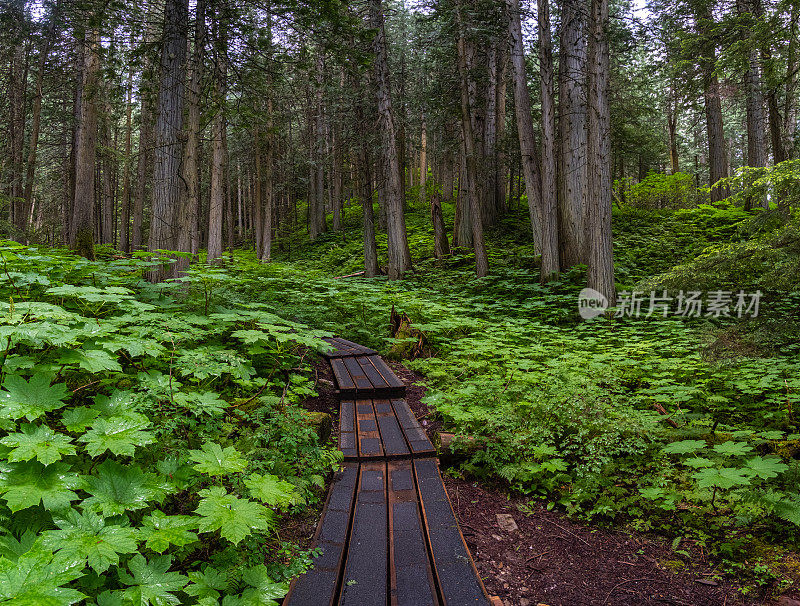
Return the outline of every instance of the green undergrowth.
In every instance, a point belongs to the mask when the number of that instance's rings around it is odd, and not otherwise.
[[[300,511],[318,502],[325,475],[339,462],[340,453],[323,445],[297,402],[314,392],[306,351],[321,347],[324,333],[277,316],[266,303],[209,300],[205,284],[218,278],[215,271],[195,270],[181,283],[155,286],[141,279],[148,263],[138,259],[89,262],[64,251],[44,250],[0,242],[0,346],[3,363],[0,396],[0,603],[22,605],[97,604],[101,606],[186,604],[273,605],[286,593],[288,579],[310,563],[309,555],[279,537],[279,513]]]
[[[234,267],[246,267],[247,281],[236,283],[237,296],[270,300],[281,314],[389,352],[403,350],[387,336],[390,308],[407,313],[429,342],[429,356],[405,363],[426,375],[427,401],[448,429],[478,441],[482,447],[468,457],[461,470],[597,523],[624,523],[637,530],[660,532],[675,540],[678,557],[690,557],[689,544],[720,557],[728,570],[762,584],[774,581],[769,565],[756,569],[751,544],[758,539],[775,551],[798,544],[800,517],[800,429],[796,411],[800,386],[797,334],[791,328],[800,299],[786,282],[751,281],[744,267],[741,288],[765,288],[761,317],[747,322],[731,319],[599,318],[586,323],[577,316],[577,294],[585,283],[582,267],[563,274],[559,281],[541,287],[523,209],[489,232],[490,277],[475,280],[469,251],[458,250],[441,264],[430,260],[432,234],[423,211],[407,217],[416,271],[400,282],[333,277],[357,271],[361,262],[360,235],[356,227],[294,250],[300,261],[278,260],[262,267],[241,256]],[[695,264],[715,251],[764,246],[797,224],[759,229],[759,218],[735,208],[703,206],[692,210],[664,211],[614,210],[615,250],[620,290],[737,288],[733,272],[730,281],[714,282],[725,266],[717,261],[711,273],[702,273]],[[787,249],[786,266],[798,257]],[[668,278],[679,273],[687,277],[682,281]]]

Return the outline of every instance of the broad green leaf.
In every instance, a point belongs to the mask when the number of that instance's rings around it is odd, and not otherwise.
[[[119,554],[134,553],[137,549],[137,531],[133,528],[116,525],[106,525],[103,518],[91,512],[80,513],[74,509],[67,512],[63,518],[55,518],[54,520],[59,529],[43,532],[43,544],[53,550],[58,550],[74,559],[85,559],[90,567],[100,574],[106,571],[112,565],[119,564]]]
[[[198,527],[198,519],[192,516],[178,515],[169,516],[158,509],[142,520],[141,535],[146,541],[146,547],[161,554],[172,544],[179,546],[184,546],[197,540],[197,534],[191,531]]]
[[[702,468],[713,467],[714,463],[710,459],[703,457],[693,457],[687,459],[683,461],[683,464],[698,469]]]
[[[713,450],[718,453],[728,456],[737,456],[746,455],[754,449],[745,442],[737,442],[729,441],[714,446]]]
[[[272,516],[272,511],[260,504],[228,494],[223,487],[217,486],[202,490],[198,493],[202,498],[196,511],[202,518],[199,524],[199,531],[204,532],[211,532],[219,530],[221,536],[236,544],[255,530],[268,530]]]
[[[16,420],[25,416],[30,422],[49,412],[60,408],[66,405],[63,401],[68,392],[65,384],[61,383],[51,386],[51,376],[45,373],[36,374],[28,381],[17,375],[9,375],[3,383],[3,390],[0,394],[0,416],[6,416]]]
[[[136,606],[164,606],[172,604],[180,604],[180,600],[174,593],[183,589],[188,582],[188,578],[178,572],[169,572],[172,556],[159,556],[147,561],[142,555],[138,554],[127,563],[131,574],[120,571],[119,575],[121,582],[129,587],[125,591],[125,598],[130,601]]]
[[[742,469],[734,468],[709,468],[694,473],[693,476],[697,481],[700,488],[711,488],[715,487],[723,489],[729,489],[738,486],[746,486],[750,484],[751,478]]]
[[[76,590],[65,587],[68,583],[84,575],[84,561],[53,553],[40,547],[35,547],[15,561],[0,557],[0,603],[12,606],[69,606],[82,600],[87,596]]]
[[[297,503],[298,497],[296,487],[292,484],[282,480],[276,476],[269,474],[252,474],[245,479],[245,484],[250,491],[251,495],[270,506],[281,507]]]
[[[81,503],[85,510],[100,512],[106,517],[121,514],[127,511],[142,509],[155,502],[160,502],[167,493],[167,485],[161,481],[153,474],[144,472],[138,466],[124,466],[111,460],[107,460],[97,467],[97,475],[84,476],[82,486],[91,496]]]
[[[100,415],[100,411],[81,406],[66,410],[62,415],[62,423],[67,430],[73,432],[83,432],[92,422],[96,418]]]
[[[225,475],[242,471],[247,467],[247,462],[242,456],[234,447],[230,446],[223,449],[219,444],[212,442],[206,442],[201,446],[201,450],[189,450],[190,459],[196,463],[193,467],[199,472],[211,475]]]
[[[274,582],[268,574],[266,566],[262,564],[245,570],[242,576],[242,580],[250,586],[243,592],[242,598],[245,604],[255,606],[278,606],[277,600],[282,598],[286,595],[288,588],[286,584]]]
[[[685,440],[671,443],[662,448],[663,452],[670,454],[686,454],[695,452],[706,447],[706,442],[701,440]]]
[[[80,485],[80,476],[70,472],[71,466],[65,463],[55,463],[46,466],[36,461],[27,461],[0,466],[0,491],[12,512],[39,505],[41,502],[47,510],[58,509],[69,506],[70,502],[78,498],[76,493],[72,490]]]
[[[186,587],[185,591],[188,595],[196,597],[200,599],[210,597],[216,599],[220,598],[220,594],[227,591],[229,583],[227,574],[210,566],[206,566],[202,571],[189,571],[188,576],[192,582]]]
[[[22,424],[20,428],[21,432],[11,434],[0,440],[0,444],[13,448],[6,459],[12,462],[25,461],[35,458],[44,465],[48,465],[61,459],[63,455],[75,454],[75,448],[71,443],[71,438],[62,434],[55,433],[48,426],[38,426],[31,424]]]
[[[773,478],[789,469],[788,465],[784,464],[779,457],[771,456],[763,458],[760,456],[756,456],[747,460],[745,464],[748,470],[752,471],[753,474],[763,479],[768,479]]]
[[[208,391],[210,392],[178,392],[174,397],[175,402],[188,410],[197,417],[203,414],[214,416],[223,413],[228,404],[225,400],[221,399],[217,393]]]
[[[108,450],[117,455],[133,456],[136,447],[152,443],[155,439],[153,434],[144,430],[150,427],[150,422],[145,416],[138,413],[129,413],[125,415],[116,416],[106,419],[101,418],[96,420],[89,431],[77,440],[86,443],[86,449],[90,456],[95,457]]]
[[[106,351],[101,349],[70,349],[64,351],[58,359],[58,363],[67,365],[76,364],[82,369],[92,373],[99,373],[105,371],[112,371],[119,372],[123,370],[115,357],[111,355]]]

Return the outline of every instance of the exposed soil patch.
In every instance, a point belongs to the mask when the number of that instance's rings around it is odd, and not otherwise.
[[[715,570],[707,566],[686,564],[678,559],[668,546],[655,539],[603,529],[592,529],[572,521],[561,513],[549,511],[538,505],[529,506],[524,498],[511,498],[473,482],[445,477],[445,483],[465,538],[489,593],[501,597],[508,606],[528,606],[542,603],[551,606],[605,605],[626,606],[662,605],[711,606],[767,603],[761,600],[742,599],[734,584],[719,579]],[[511,531],[504,530],[498,521],[497,514],[510,514],[519,529]]]

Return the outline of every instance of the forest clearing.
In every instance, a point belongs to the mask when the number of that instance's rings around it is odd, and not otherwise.
[[[563,0],[324,0],[0,0],[0,605],[207,606],[347,606],[800,605],[800,142],[798,138],[799,0]]]

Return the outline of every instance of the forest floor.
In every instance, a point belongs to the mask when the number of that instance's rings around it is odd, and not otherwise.
[[[504,606],[661,606],[665,604],[679,606],[762,606],[777,603],[771,598],[743,594],[742,587],[709,562],[702,550],[694,550],[692,561],[677,560],[669,543],[659,537],[616,529],[598,528],[575,522],[562,512],[549,510],[525,497],[512,495],[499,487],[475,481],[444,468],[443,476],[450,500],[479,573],[489,594],[502,598]],[[392,369],[407,385],[407,401],[433,441],[442,424],[421,400],[426,392],[423,376],[398,363],[390,363]],[[334,420],[332,438],[336,441],[338,430],[338,401],[334,393],[332,372],[325,360],[314,364],[318,395],[305,401],[302,406],[309,411],[330,413]],[[318,508],[285,520],[283,527],[284,538],[296,542],[302,550],[310,548],[319,513]],[[776,604],[783,606],[800,606],[800,593],[793,591]],[[509,515],[514,525],[508,526]]]

